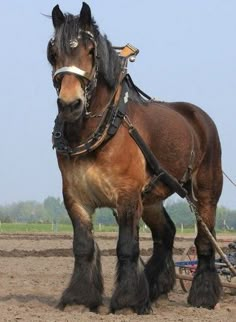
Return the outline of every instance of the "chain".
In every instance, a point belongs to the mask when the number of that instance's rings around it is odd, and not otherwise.
[[[197,208],[197,207],[191,200],[188,194],[186,195],[186,199],[188,203],[190,209],[192,213],[194,213],[195,216],[197,221],[200,222],[202,221],[202,219],[199,214]]]
[[[133,125],[127,114],[125,114],[124,119],[123,117],[124,121],[128,127],[128,129],[132,129],[133,127]]]

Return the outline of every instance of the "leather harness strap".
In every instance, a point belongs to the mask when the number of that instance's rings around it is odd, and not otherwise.
[[[152,174],[152,177],[148,185],[144,188],[142,193],[143,197],[148,193],[151,192],[158,182],[159,181],[163,182],[172,190],[177,193],[180,197],[185,198],[187,194],[187,192],[183,187],[177,180],[177,179],[170,174],[165,170],[161,168],[157,159],[148,146],[142,138],[137,130],[130,121],[127,115],[124,120],[128,126],[129,132],[130,135],[139,147],[142,152],[144,156],[148,166]]]
[[[54,129],[52,134],[53,146],[59,154],[64,154],[70,156],[82,155],[90,152],[94,150],[98,147],[105,141],[106,141],[115,135],[126,113],[128,98],[128,86],[124,78],[124,81],[118,87],[112,100],[112,104],[109,104],[107,108],[105,108],[105,112],[99,125],[91,137],[89,137],[87,141],[75,147],[70,147],[67,141],[64,136],[64,121],[61,120],[60,115],[56,117]]]
[[[137,130],[130,121],[126,113],[129,92],[130,76],[126,75],[123,79],[122,84],[119,85],[110,105],[106,108],[105,113],[98,127],[90,138],[84,143],[73,148],[69,146],[67,141],[64,136],[64,122],[57,115],[53,132],[53,148],[55,148],[58,153],[70,156],[75,156],[88,153],[99,147],[102,143],[107,141],[115,135],[123,121],[128,125],[129,134],[140,148],[144,156],[152,176],[149,183],[143,188],[142,197],[151,192],[159,181],[161,181],[167,185],[172,191],[177,193],[182,198],[186,197],[188,191],[174,177],[165,170],[160,167],[157,159],[140,135]],[[138,92],[137,88],[134,89]]]

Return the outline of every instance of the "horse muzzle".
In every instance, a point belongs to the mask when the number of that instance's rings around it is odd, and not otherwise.
[[[84,109],[84,103],[82,99],[77,99],[72,102],[68,103],[59,98],[58,97],[57,103],[58,107],[58,111],[60,114],[62,119],[67,122],[73,122],[79,119],[83,113]]]

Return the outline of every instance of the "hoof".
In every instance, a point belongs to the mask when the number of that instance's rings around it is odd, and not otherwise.
[[[64,310],[66,306],[66,305],[63,301],[59,300],[61,301],[56,305],[56,309],[58,309],[62,311],[64,311]]]
[[[110,308],[112,313],[125,309],[132,309],[134,313],[141,314],[149,314],[151,310],[151,306],[149,296],[149,288],[145,273],[142,271],[139,275],[135,272],[129,275],[130,279],[125,279],[120,281],[117,285],[113,295],[111,299]]]
[[[205,271],[199,272],[197,271],[194,277],[188,298],[188,303],[193,306],[196,307],[201,307],[209,309],[214,309],[218,302],[222,293],[222,288],[220,280],[216,270],[208,270],[210,271]]]
[[[149,300],[146,304],[141,307],[136,308],[135,313],[137,313],[139,315],[147,315],[153,312],[152,310],[151,303]]]
[[[81,292],[81,293],[76,290],[73,288],[69,288],[64,291],[64,292],[57,306],[57,308],[63,311],[67,305],[70,306],[78,305],[82,310],[82,311],[86,310],[96,312],[98,308],[102,305],[102,295],[97,292],[91,292],[90,297],[88,293],[88,291],[86,294]]]
[[[125,309],[121,309],[114,312],[116,315],[131,315],[135,313],[133,309],[129,308],[123,308]]]
[[[61,300],[56,306],[56,308],[62,311],[68,310],[69,308],[77,306],[76,307],[76,311],[79,313],[91,312],[98,313],[102,315],[106,315],[109,314],[109,309],[106,307],[102,305],[99,305],[91,307],[81,304],[79,304],[76,300],[72,301],[66,303],[64,300]]]
[[[142,305],[143,306],[136,305],[138,306],[131,307],[117,308],[117,309],[113,306],[111,309],[111,313],[119,315],[130,315],[135,313],[139,315],[147,315],[153,312],[152,311],[152,310],[150,302],[148,300],[148,302]]]
[[[162,266],[161,264],[162,269],[158,266],[156,262],[151,259],[153,258],[150,259],[145,268],[145,273],[147,277],[147,279],[149,283],[149,287],[150,299],[152,302],[156,301],[159,297],[163,295],[167,295],[173,288],[175,284],[176,279],[175,270],[175,266],[172,257],[172,255],[173,254],[169,253],[165,260],[164,264]]]

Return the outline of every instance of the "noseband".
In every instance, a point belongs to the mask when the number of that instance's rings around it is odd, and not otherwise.
[[[76,75],[76,76],[84,78],[89,81],[92,79],[91,75],[87,72],[75,66],[65,66],[67,67],[63,67],[56,70],[53,76],[53,81],[54,79],[56,83],[56,76],[61,75],[63,75],[67,73]]]
[[[98,66],[97,61],[98,57],[97,52],[97,43],[94,36],[90,31],[80,30],[77,39],[73,40],[70,40],[70,47],[72,48],[76,48],[79,44],[79,40],[82,39],[82,35],[85,34],[88,38],[94,45],[94,63],[93,68],[91,73],[90,73],[75,66],[64,66],[56,70],[53,75],[53,83],[58,95],[59,95],[60,89],[60,82],[65,74],[73,74],[81,81],[82,78],[82,84],[87,84],[84,86],[85,98],[85,115],[88,116],[92,113],[88,112],[88,108],[92,94],[92,93],[95,88],[97,84],[97,72]],[[59,82],[58,80],[58,76],[60,80]]]

